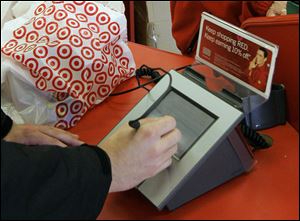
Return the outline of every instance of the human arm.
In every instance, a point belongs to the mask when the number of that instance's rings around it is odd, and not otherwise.
[[[79,147],[61,148],[54,146],[29,146],[8,142],[1,140],[1,218],[6,219],[18,218],[37,219],[43,218],[52,219],[62,218],[75,219],[95,219],[101,210],[108,192],[123,191],[134,187],[144,180],[156,174],[171,164],[173,155],[177,150],[177,143],[181,137],[180,133],[176,128],[175,118],[167,117],[148,119],[141,120],[141,127],[137,132],[126,124],[115,132],[108,140],[101,145],[102,149],[85,145]]]
[[[287,13],[287,1],[274,1],[270,8],[268,10],[266,15],[269,16],[275,16],[286,15]]]
[[[2,140],[1,143],[1,219],[95,219],[100,212],[105,200],[111,181],[111,168],[109,159],[105,152],[99,148],[92,147],[88,145],[84,145],[70,148],[61,148],[57,146],[43,145],[45,146],[30,146],[9,142]]]

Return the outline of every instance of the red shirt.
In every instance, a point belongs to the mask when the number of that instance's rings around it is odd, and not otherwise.
[[[268,70],[266,65],[262,65],[264,66],[258,67],[258,66],[252,70],[251,75],[249,72],[249,76],[248,79],[250,84],[256,88],[262,91],[265,91],[266,87],[267,80],[268,76]]]

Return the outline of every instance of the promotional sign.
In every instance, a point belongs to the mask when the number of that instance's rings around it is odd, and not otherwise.
[[[196,60],[207,65],[241,85],[262,96],[267,99],[269,97],[272,84],[275,63],[278,52],[278,46],[256,36],[248,32],[213,16],[207,13],[202,13],[197,51],[196,56]]]

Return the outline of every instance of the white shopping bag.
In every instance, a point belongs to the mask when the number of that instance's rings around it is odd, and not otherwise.
[[[1,86],[2,96],[7,102],[11,102],[26,123],[49,124],[62,128],[68,128],[74,126],[87,111],[107,98],[116,86],[133,75],[135,70],[135,64],[131,52],[126,43],[127,37],[126,19],[124,14],[111,9],[98,2],[80,1],[45,1],[33,6],[29,12],[20,17],[5,24],[1,34],[1,51],[4,58],[1,69],[1,73],[5,73],[4,82]]]

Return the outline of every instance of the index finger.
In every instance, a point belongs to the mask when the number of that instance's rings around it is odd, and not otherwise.
[[[157,118],[157,120],[150,123],[144,126],[149,126],[153,130],[156,135],[161,136],[162,136],[168,133],[176,128],[176,121],[174,117],[168,115],[166,116],[162,116],[164,117]]]

